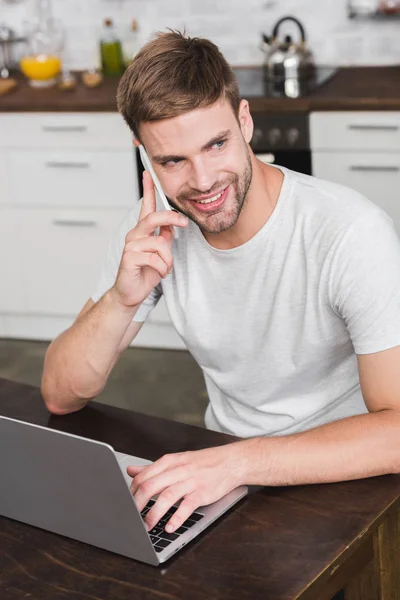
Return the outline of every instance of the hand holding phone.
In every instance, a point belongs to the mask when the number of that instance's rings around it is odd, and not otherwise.
[[[156,197],[159,202],[165,210],[171,211],[172,209],[168,202],[167,198],[163,190],[156,174],[152,166],[151,162],[143,145],[139,145],[139,151],[142,163],[144,167],[150,174],[153,181],[156,193]],[[178,239],[179,235],[179,231],[176,227],[172,227],[174,239]]]
[[[118,271],[112,290],[113,297],[117,299],[118,303],[129,309],[139,306],[157,285],[171,273],[173,266],[173,228],[187,227],[188,219],[176,211],[156,211],[156,191],[150,173],[146,170],[143,174],[143,199],[141,204],[139,217],[134,227],[127,233]]]

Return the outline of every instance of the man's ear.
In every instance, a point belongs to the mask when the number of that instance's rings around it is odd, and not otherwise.
[[[239,110],[238,114],[240,127],[244,138],[247,143],[250,143],[253,135],[254,126],[252,118],[250,113],[248,100],[242,99],[239,106]]]
[[[133,142],[136,147],[139,147],[141,145],[139,140],[137,138],[133,138]]]

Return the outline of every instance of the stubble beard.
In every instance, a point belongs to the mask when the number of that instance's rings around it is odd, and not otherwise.
[[[252,180],[252,166],[250,154],[246,147],[246,164],[241,176],[235,174],[230,181],[226,183],[225,188],[230,184],[234,192],[232,205],[229,210],[222,208],[221,212],[210,215],[204,214],[203,219],[189,210],[185,210],[180,206],[175,206],[179,211],[199,226],[200,230],[205,233],[212,234],[216,234],[221,233],[229,229],[235,225],[239,217],[246,199],[247,193]],[[186,198],[191,196],[185,193]]]

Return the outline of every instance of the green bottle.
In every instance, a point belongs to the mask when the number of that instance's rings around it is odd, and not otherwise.
[[[124,63],[123,59],[122,46],[120,41],[115,33],[113,23],[111,19],[106,19],[104,22],[104,26],[102,36],[100,42],[101,63],[102,71],[105,76],[120,76],[124,71]]]

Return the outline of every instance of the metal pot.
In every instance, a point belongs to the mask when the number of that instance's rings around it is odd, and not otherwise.
[[[22,43],[26,42],[26,38],[16,36],[13,30],[4,25],[0,25],[0,77],[3,78],[7,77],[17,68],[18,64],[19,56],[17,56],[17,46]]]
[[[265,75],[267,79],[274,81],[284,81],[289,79],[296,80],[308,79],[314,75],[315,71],[315,65],[312,53],[307,47],[306,42],[306,36],[304,28],[300,21],[294,17],[288,16],[280,19],[274,27],[271,37],[262,34],[263,42],[261,47],[266,52],[265,69]],[[294,22],[298,27],[301,38],[300,42],[295,43],[290,35],[286,35],[282,42],[278,38],[279,30],[282,24],[288,21]]]

